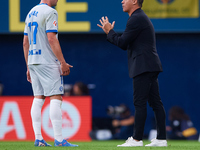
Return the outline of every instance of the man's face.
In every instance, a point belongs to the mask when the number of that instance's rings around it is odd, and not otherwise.
[[[129,12],[133,6],[133,0],[124,0],[120,3],[122,3],[122,7],[124,12]]]

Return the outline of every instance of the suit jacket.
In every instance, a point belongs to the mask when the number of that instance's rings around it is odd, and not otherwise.
[[[110,30],[110,31],[107,36],[107,40],[113,44],[114,44],[124,50],[127,50],[128,58],[128,66],[130,79],[145,72],[160,72],[162,71],[162,67],[158,54],[157,55],[156,44],[155,33],[154,28],[150,20],[141,8],[140,8],[136,10],[135,10],[129,18],[127,22],[126,28],[122,35],[118,35],[114,30]]]

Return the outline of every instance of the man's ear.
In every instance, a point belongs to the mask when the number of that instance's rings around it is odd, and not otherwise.
[[[134,6],[135,5],[137,4],[137,0],[131,0]]]

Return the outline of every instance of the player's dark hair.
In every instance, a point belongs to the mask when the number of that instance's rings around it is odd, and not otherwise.
[[[142,6],[144,0],[138,0],[138,3],[139,7],[143,7]]]

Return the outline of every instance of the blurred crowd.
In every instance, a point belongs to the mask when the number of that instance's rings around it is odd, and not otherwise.
[[[197,140],[199,138],[199,134],[196,128],[195,128],[193,123],[190,118],[181,107],[177,106],[173,106],[169,111],[169,117],[170,125],[166,127],[168,128],[166,129],[168,134],[167,133],[167,138],[170,139],[174,139],[179,140],[183,139],[188,140]]]
[[[133,135],[134,129],[134,115],[127,105],[123,104],[118,105],[120,106],[108,106],[106,109],[107,114],[111,119],[112,120],[107,120],[108,122],[110,121],[111,127],[108,125],[103,129],[98,129],[98,127],[95,127],[95,131],[94,129],[90,134],[91,138],[93,139],[100,140],[121,139],[127,139],[127,137],[131,137]],[[169,124],[166,128],[167,134],[167,139],[178,140],[198,140],[199,138],[199,132],[198,132],[189,116],[185,113],[184,109],[179,106],[175,106],[171,107],[168,114]],[[148,136],[143,138],[147,138],[151,140],[156,137],[157,132],[156,132],[154,124],[151,131],[150,131]],[[155,120],[153,117],[153,119],[155,125]]]
[[[64,91],[64,96],[83,96],[90,95],[88,86],[87,85],[80,81],[77,82],[73,85],[66,85],[65,84],[64,89],[65,93]]]

